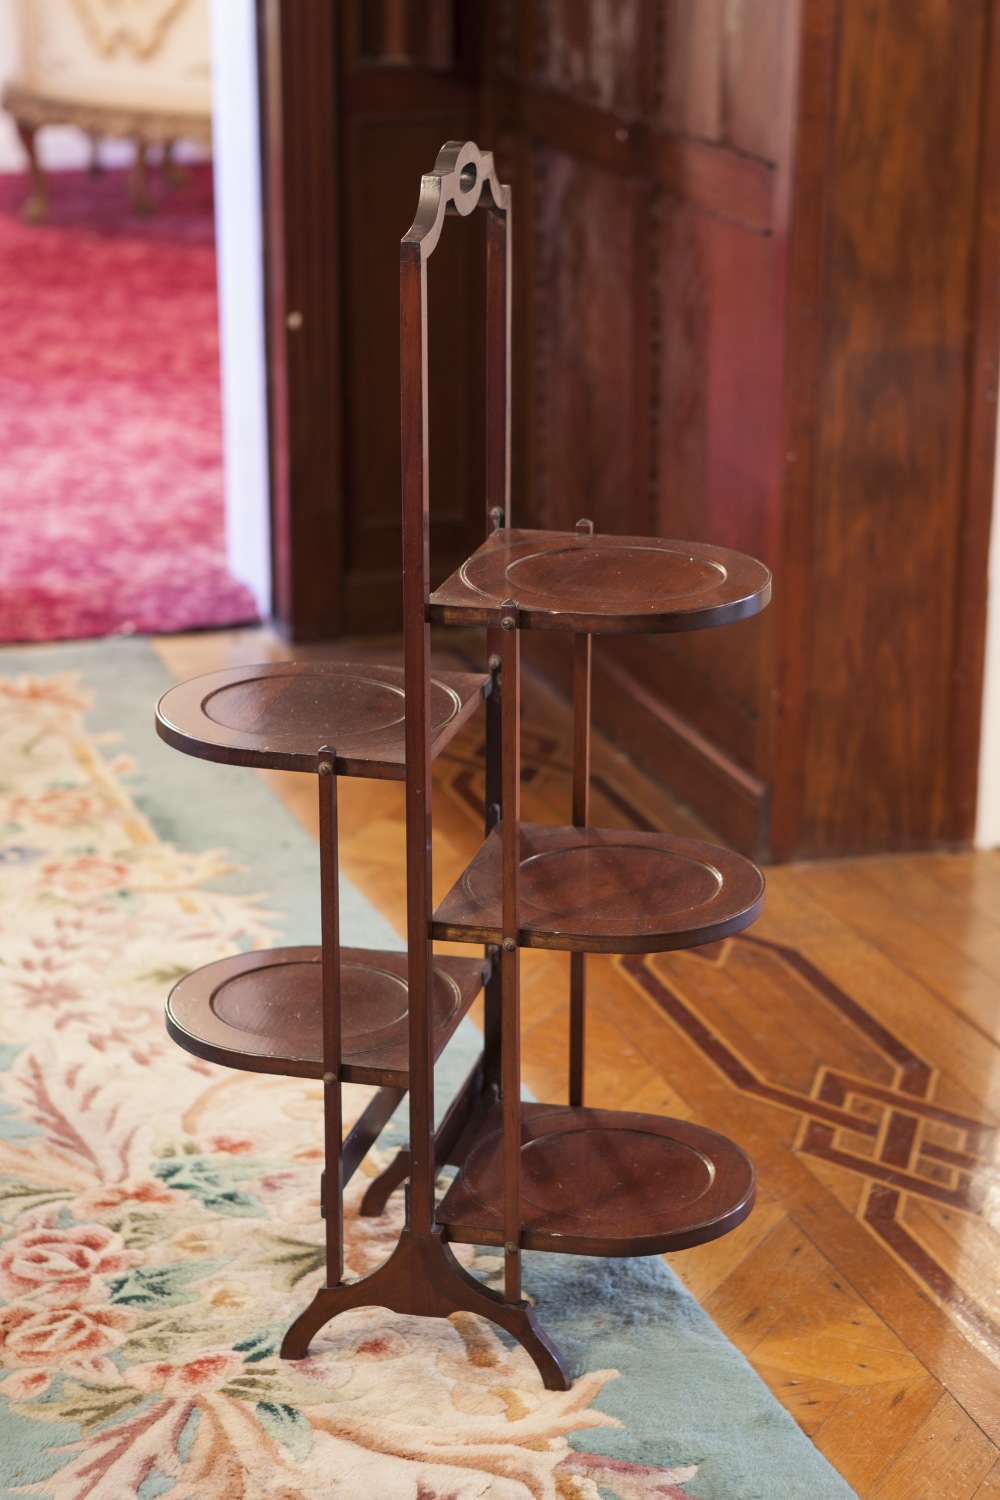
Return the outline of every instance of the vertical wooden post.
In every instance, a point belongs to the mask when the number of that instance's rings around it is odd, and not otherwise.
[[[494,528],[510,526],[511,357],[511,300],[510,203],[502,213],[495,204],[486,210],[486,471],[485,475],[487,522]],[[492,628],[487,631],[487,650],[494,686],[486,706],[485,833],[489,834],[501,815],[504,791],[501,770],[504,740],[502,717],[503,682],[500,671],[502,630]],[[503,964],[496,964],[484,996],[484,1045],[486,1082],[500,1087],[501,1043],[503,1008]]]
[[[511,600],[504,603],[501,624],[501,678],[503,731],[502,872],[501,970],[502,982],[502,1062],[504,1194],[504,1279],[506,1300],[513,1303],[520,1299],[520,1253],[521,1229],[520,1176],[521,1141],[519,995],[520,762],[520,641],[517,604]]]
[[[430,1234],[435,1218],[434,1087],[430,1016],[430,998],[433,966],[430,924],[432,898],[430,699],[429,627],[426,619],[429,584],[428,458],[426,274],[423,245],[405,238],[401,245],[400,290],[402,490],[403,513],[404,658],[406,781],[406,833],[410,1120],[410,1153],[409,1224],[416,1234]]]
[[[343,1275],[343,1175],[341,1071],[342,1061],[342,1041],[340,969],[338,821],[336,752],[331,746],[323,746],[318,757],[321,896],[322,977],[322,1017],[325,1168],[323,1178],[323,1204],[326,1244],[326,1282],[330,1288],[339,1284]]]
[[[510,204],[502,213],[495,206],[487,210],[486,263],[486,414],[486,482],[487,512],[498,525],[510,526],[511,368],[511,239]]]
[[[503,793],[502,776],[503,741],[500,639],[502,632],[491,628],[487,633],[487,647],[492,680],[491,691],[485,706],[485,744],[484,833],[487,837],[501,818]],[[502,975],[498,949],[492,949],[494,960],[484,995],[484,1083],[500,1091],[502,1046]]]
[[[572,820],[574,826],[587,827],[589,822],[592,637],[587,633],[574,636],[573,683],[573,743]],[[569,1104],[579,1106],[584,1103],[586,976],[586,956],[583,952],[570,954]],[[582,518],[575,527],[578,535],[593,535],[593,523]]]

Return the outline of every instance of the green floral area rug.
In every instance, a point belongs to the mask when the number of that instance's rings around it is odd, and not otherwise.
[[[0,1298],[0,1480],[5,1492],[75,1500],[326,1500],[528,1500],[849,1500],[850,1492],[661,1261],[607,1262],[539,1255],[526,1257],[526,1286],[578,1375],[569,1393],[546,1392],[525,1352],[472,1315],[427,1321],[364,1308],[328,1324],[301,1363],[280,1360],[280,1336],[322,1279],[320,1086],[308,1081],[236,1073],[204,1064],[171,1044],[163,1028],[163,999],[176,976],[242,948],[317,940],[317,864],[314,845],[252,773],[191,762],[160,745],[152,730],[153,704],[167,679],[144,641],[116,641],[0,652]],[[359,1220],[356,1202],[383,1159],[374,1151],[349,1189],[348,1272],[362,1275],[389,1255],[401,1224],[398,1194],[382,1220]],[[399,947],[398,938],[355,891],[343,889],[344,933],[349,942]],[[442,1097],[477,1043],[469,1027],[442,1060]],[[465,1264],[489,1281],[499,1273],[499,1258],[462,1247]],[[368,1091],[352,1090],[348,1115],[362,1109]]]

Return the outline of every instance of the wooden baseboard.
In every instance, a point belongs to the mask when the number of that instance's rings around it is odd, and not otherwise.
[[[619,664],[595,654],[593,669],[594,724],[606,737],[631,757],[641,768],[718,832],[721,839],[737,850],[759,860],[768,858],[769,786],[673,710]],[[569,652],[559,650],[560,641],[539,635],[532,640],[525,661],[552,687],[567,697]]]

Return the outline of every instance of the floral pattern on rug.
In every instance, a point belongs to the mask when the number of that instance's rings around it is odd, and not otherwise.
[[[230,1072],[193,1059],[166,1038],[161,1009],[170,983],[188,970],[236,951],[270,945],[278,937],[260,897],[233,894],[215,882],[234,868],[223,851],[192,856],[160,841],[119,783],[130,764],[83,729],[88,696],[74,676],[0,678],[0,1298],[0,1392],[8,1403],[1,1449],[8,1492],[77,1500],[121,1500],[173,1493],[198,1500],[316,1500],[335,1495],[400,1500],[542,1500],[689,1500],[694,1468],[657,1469],[574,1451],[568,1433],[620,1424],[593,1404],[614,1371],[588,1372],[566,1393],[544,1391],[529,1357],[471,1314],[436,1322],[362,1308],[327,1324],[303,1362],[283,1362],[277,1353],[284,1330],[321,1282],[323,1255],[319,1200],[321,1088],[310,1081]],[[350,1187],[346,1204],[348,1272],[362,1275],[388,1257],[399,1231],[402,1211],[395,1201],[380,1220],[358,1218],[356,1203],[380,1160],[373,1152]],[[489,1277],[500,1270],[499,1258],[458,1246],[465,1264]],[[345,1113],[355,1119],[371,1092],[352,1088]]]

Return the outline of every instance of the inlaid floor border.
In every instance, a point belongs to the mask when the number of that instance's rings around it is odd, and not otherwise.
[[[675,972],[688,962],[724,968],[738,948],[767,952],[785,966],[811,993],[813,1003],[829,1004],[889,1061],[895,1074],[891,1086],[823,1064],[818,1067],[808,1094],[766,1078],[704,1019],[677,977],[672,981],[652,968],[650,956],[625,956],[615,965],[739,1092],[796,1115],[800,1124],[792,1150],[864,1178],[867,1185],[856,1216],[953,1320],[1000,1364],[1000,1326],[963,1288],[903,1221],[909,1199],[922,1198],[959,1214],[984,1219],[995,1183],[998,1130],[988,1122],[947,1109],[934,1101],[938,1072],[802,953],[789,945],[743,934],[708,949],[672,956]],[[870,1156],[849,1143],[851,1134],[872,1141]]]

